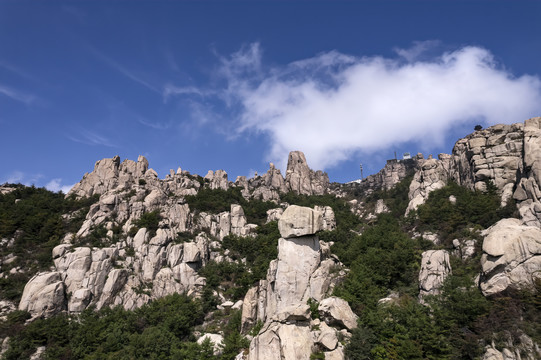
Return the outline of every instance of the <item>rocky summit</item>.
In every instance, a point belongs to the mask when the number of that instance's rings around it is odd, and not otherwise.
[[[87,358],[258,359],[450,359],[454,358],[499,359],[540,359],[541,218],[541,117],[520,123],[483,128],[457,141],[451,153],[389,160],[381,171],[358,182],[344,184],[330,183],[326,172],[311,170],[302,151],[291,151],[284,176],[271,162],[268,172],[250,178],[238,177],[233,183],[224,170],[210,170],[204,177],[179,168],[161,179],[142,155],[136,160],[102,159],[65,195],[9,183],[0,186],[0,282],[0,331],[2,358]]]

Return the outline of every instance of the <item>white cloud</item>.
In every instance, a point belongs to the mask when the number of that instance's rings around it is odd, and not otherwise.
[[[99,59],[112,68],[118,71],[124,76],[129,79],[139,84],[156,93],[161,94],[161,91],[156,87],[146,80],[142,78],[142,76],[134,73],[134,72],[123,65],[114,60],[97,49],[90,45],[87,45],[88,50],[92,53]]]
[[[0,84],[0,94],[2,94],[12,99],[13,100],[24,103],[24,104],[28,105],[32,103],[36,100],[36,97],[30,94],[24,93],[22,92]]]
[[[412,49],[398,49],[399,58],[369,57],[356,57],[332,51],[280,67],[264,68],[259,44],[252,44],[226,58],[222,58],[219,73],[225,80],[225,85],[220,91],[220,98],[228,108],[239,114],[234,126],[238,134],[253,132],[267,134],[272,142],[266,159],[282,165],[290,150],[303,150],[313,168],[329,168],[359,151],[370,152],[413,140],[424,148],[440,146],[449,130],[455,126],[473,123],[489,124],[518,122],[541,113],[541,82],[537,76],[515,76],[496,63],[491,53],[486,49],[470,46],[423,60],[421,55],[435,43],[415,43]]]
[[[98,145],[110,147],[117,147],[117,145],[113,144],[109,139],[103,136],[92,131],[86,130],[79,130],[79,135],[77,136],[69,135],[65,135],[72,141],[84,144],[93,146]]]
[[[22,184],[28,186],[34,185],[39,182],[39,180],[44,176],[41,174],[29,174],[18,170],[15,170],[5,177],[0,177],[0,184],[6,183],[13,184]]]
[[[62,179],[60,178],[55,178],[48,182],[45,186],[46,189],[50,191],[56,192],[61,191],[66,195],[69,191],[75,184],[69,185],[62,185]]]

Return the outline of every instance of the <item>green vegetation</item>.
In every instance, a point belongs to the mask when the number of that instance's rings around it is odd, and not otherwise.
[[[392,215],[397,218],[401,217],[405,214],[409,201],[408,194],[410,185],[414,175],[410,174],[407,176],[390,190],[383,190],[377,191],[372,194],[368,197],[367,202],[371,202],[375,203],[379,199],[383,199],[390,210]]]
[[[241,193],[241,188],[237,187],[232,187],[227,190],[219,189],[211,189],[206,187],[199,190],[196,195],[186,196],[186,201],[192,210],[197,210],[201,212],[218,213],[226,211],[230,211],[231,204],[237,204],[241,205],[249,223],[262,225],[266,219],[266,211],[276,207],[275,203],[269,201],[253,200],[249,201],[244,198]]]
[[[443,286],[441,295],[425,298],[429,306],[420,305],[417,300],[417,278],[421,252],[435,246],[421,239],[411,239],[404,231],[412,229],[437,232],[444,241],[439,247],[452,250],[451,240],[458,237],[477,238],[477,234],[469,229],[486,228],[502,218],[514,216],[514,203],[500,209],[500,200],[493,185],[487,184],[487,192],[471,191],[452,183],[441,189],[431,193],[427,202],[419,207],[416,214],[406,219],[402,215],[405,211],[408,178],[389,192],[380,192],[366,200],[374,203],[380,195],[391,209],[391,214],[380,214],[375,223],[365,227],[362,235],[352,234],[346,239],[339,239],[332,249],[351,270],[345,280],[334,292],[347,299],[360,317],[359,328],[354,331],[351,341],[346,348],[348,359],[475,359],[481,356],[486,345],[500,336],[503,340],[506,329],[513,329],[516,340],[521,330],[533,338],[539,339],[539,294],[506,294],[489,299],[485,298],[474,284],[473,279],[479,272],[480,251],[472,259],[464,260],[451,255],[453,274],[448,277]],[[399,293],[399,298],[389,304],[378,304],[377,300],[387,295],[391,290]],[[448,200],[451,194],[456,197],[455,205]]]
[[[232,235],[225,237],[222,242],[222,247],[226,250],[230,250],[229,256],[237,262],[232,263],[226,262],[210,262],[198,272],[207,278],[207,282],[206,286],[213,289],[220,288],[225,291],[225,294],[236,300],[243,298],[247,290],[259,280],[265,278],[270,261],[277,257],[277,250],[279,236],[280,238],[276,221],[257,227],[257,233],[255,237],[240,237]],[[246,259],[246,263],[241,262],[242,259]]]
[[[336,295],[342,297],[347,300],[355,311],[360,313],[367,308],[375,309],[378,299],[385,297],[390,290],[397,290],[413,296],[417,290],[416,278],[418,274],[421,254],[423,250],[423,244],[411,238],[401,230],[398,220],[388,214],[380,214],[377,223],[373,226],[366,228],[362,235],[351,235],[346,243],[338,243],[333,246],[333,251],[351,271],[341,286],[336,289]]]
[[[151,237],[155,236],[156,232],[159,227],[159,223],[162,218],[160,214],[159,210],[155,210],[155,211],[144,213],[139,219],[134,222],[134,226],[129,230],[128,235],[135,236],[138,230],[142,228],[146,228],[149,233],[150,238]]]
[[[500,199],[495,186],[488,181],[486,186],[487,192],[477,191],[471,191],[451,181],[447,186],[431,193],[425,204],[421,205],[417,210],[418,220],[416,224],[420,231],[426,230],[437,231],[445,242],[461,236],[460,235],[466,228],[479,226],[485,229],[504,217],[516,217],[516,207],[514,202],[510,200],[507,206],[502,208],[500,206]],[[451,195],[456,197],[456,203],[454,204],[448,199]]]
[[[43,188],[29,187],[21,185],[11,185],[15,190],[6,194],[0,194],[0,239],[15,239],[11,246],[4,245],[0,247],[0,256],[4,257],[9,254],[16,256],[15,260],[9,264],[3,264],[2,271],[8,271],[13,268],[21,268],[25,270],[0,279],[0,298],[18,300],[26,283],[32,275],[41,270],[46,269],[52,265],[51,251],[62,239],[69,232],[76,232],[81,226],[91,204],[96,202],[98,197],[78,199],[72,196],[65,198],[65,194],[51,192]],[[70,217],[63,217],[63,214],[71,213]]]
[[[33,353],[38,346],[46,346],[45,359],[167,359],[175,358],[182,359],[200,359],[201,352],[210,359],[208,347],[198,345],[194,343],[193,328],[202,322],[204,314],[200,303],[184,295],[174,294],[150,303],[134,311],[127,311],[119,307],[111,309],[105,308],[99,311],[88,309],[75,319],[62,315],[56,316],[49,319],[38,319],[23,327],[23,322],[29,316],[25,312],[14,312],[0,326],[2,337],[6,335],[12,336],[9,349],[4,355],[5,360],[26,358]]]

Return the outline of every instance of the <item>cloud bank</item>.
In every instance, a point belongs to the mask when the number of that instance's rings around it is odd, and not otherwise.
[[[469,46],[428,58],[421,56],[432,43],[417,43],[410,49],[396,49],[397,58],[371,57],[357,57],[332,51],[279,67],[265,67],[260,46],[256,42],[229,56],[220,58],[219,75],[224,82],[217,95],[235,117],[235,132],[240,135],[253,132],[268,135],[271,143],[266,159],[282,164],[290,150],[303,150],[313,168],[328,168],[358,152],[371,152],[398,144],[413,141],[426,148],[442,145],[446,135],[453,127],[470,123],[487,125],[522,121],[541,114],[541,80],[536,76],[525,75],[516,76],[497,63],[490,51],[479,47]]]

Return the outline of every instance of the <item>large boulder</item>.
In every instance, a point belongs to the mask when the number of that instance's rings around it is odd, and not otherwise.
[[[305,207],[295,206],[297,205],[290,205],[284,212],[278,221],[278,225],[280,233],[283,238],[287,238],[298,237],[308,235],[312,235],[321,230],[323,226],[323,221],[322,214],[318,211]]]
[[[440,289],[447,276],[451,273],[451,268],[449,258],[449,253],[445,250],[429,250],[422,253],[421,268],[419,275],[419,282],[420,292],[419,296],[421,299],[427,295],[436,295],[440,293]]]
[[[482,273],[480,285],[482,291],[485,296],[496,294],[510,288],[518,289],[531,288],[537,279],[541,278],[541,229],[533,226],[524,225],[520,219],[502,219],[485,231],[485,237],[483,243],[483,254],[481,259]]]
[[[356,328],[357,324],[358,316],[354,314],[349,305],[346,301],[340,298],[332,296],[323,300],[319,304],[319,310],[320,316],[324,319],[327,324],[332,325],[337,325],[345,328],[349,330]]]
[[[45,316],[50,316],[66,309],[65,292],[65,287],[61,279],[60,273],[56,272],[48,272],[44,273],[39,273],[32,277],[25,287],[19,305],[19,310],[30,312],[34,317]]]

